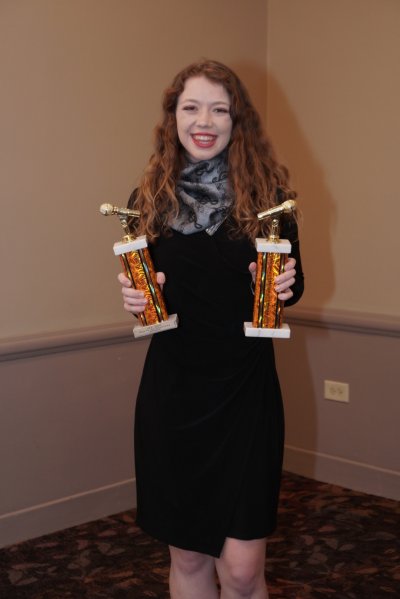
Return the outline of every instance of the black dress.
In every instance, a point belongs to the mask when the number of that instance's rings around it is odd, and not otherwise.
[[[135,427],[135,451],[138,503],[137,524],[150,535],[173,546],[219,557],[226,537],[248,540],[267,536],[275,529],[282,463],[284,432],[283,408],[271,340],[244,337],[243,322],[252,320],[253,298],[248,264],[256,259],[255,249],[249,241],[229,239],[226,225],[222,225],[212,237],[204,231],[187,236],[174,231],[170,237],[161,237],[151,249],[156,270],[166,273],[164,293],[169,313],[178,313],[179,328],[153,335],[147,355],[137,400]],[[302,295],[303,283],[296,226],[286,232],[294,240],[292,253],[297,260],[297,278],[291,305]]]

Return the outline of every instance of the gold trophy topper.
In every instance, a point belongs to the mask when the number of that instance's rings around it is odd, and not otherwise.
[[[156,280],[156,275],[153,263],[148,248],[146,236],[135,237],[131,232],[128,224],[128,220],[141,217],[139,211],[116,207],[110,204],[101,204],[100,211],[104,216],[113,215],[118,215],[125,234],[121,241],[115,243],[113,247],[115,255],[119,256],[126,275],[130,280],[134,288],[143,291],[147,300],[147,304],[143,312],[138,314],[139,323],[133,329],[134,337],[141,337],[177,327],[177,314],[169,316],[167,312],[162,292]]]
[[[258,219],[272,218],[270,233],[268,239],[262,238],[256,238],[256,248],[258,253],[255,286],[253,317],[253,321],[244,323],[245,336],[254,337],[267,337],[290,338],[290,329],[288,325],[282,323],[283,315],[283,301],[278,299],[278,294],[275,290],[275,278],[283,272],[288,255],[291,251],[290,241],[279,238],[280,216],[285,213],[293,213],[296,208],[296,201],[288,200],[279,205],[258,214]]]

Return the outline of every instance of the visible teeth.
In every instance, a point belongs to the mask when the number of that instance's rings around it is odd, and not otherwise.
[[[214,136],[202,135],[194,135],[195,139],[201,141],[210,141],[214,139]]]

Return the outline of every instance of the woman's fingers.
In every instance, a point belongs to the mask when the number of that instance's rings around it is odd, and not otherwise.
[[[283,301],[290,299],[294,295],[290,288],[295,282],[296,269],[295,271],[296,260],[291,257],[286,261],[284,272],[275,278],[275,289],[278,294],[278,298]],[[253,278],[253,282],[255,281],[256,271],[257,266],[255,262],[251,262],[249,266],[249,270]]]
[[[166,278],[164,273],[162,272],[157,272],[156,274],[156,278],[157,282],[162,290],[163,290],[163,287],[166,281]]]
[[[292,297],[293,297],[293,291],[289,288],[287,291],[278,293],[278,299],[284,301],[286,301]]]
[[[248,267],[251,274],[252,275],[253,283],[255,282],[256,270],[257,267],[256,262],[251,262]]]
[[[123,287],[122,292],[124,304],[124,309],[129,312],[136,314],[140,312],[143,312],[147,304],[147,300],[143,292],[138,290],[132,289],[128,289]]]
[[[124,286],[127,287],[131,287],[131,282],[129,278],[124,274],[126,273],[119,273],[117,279],[118,277],[118,281]]]
[[[132,287],[132,283],[125,273],[120,273],[118,276],[118,280],[122,286],[121,290],[123,298],[123,306],[125,310],[131,313],[136,314],[144,311],[147,301],[144,292],[136,289]]]
[[[289,299],[294,295],[290,288],[295,282],[296,269],[295,271],[296,260],[292,257],[286,262],[284,272],[275,278],[275,289],[278,294],[278,298],[281,300],[285,300]]]
[[[118,280],[122,286],[121,290],[123,298],[123,305],[125,310],[134,314],[141,312],[143,312],[148,302],[143,291],[133,288],[131,280],[123,273],[118,274]],[[159,271],[156,275],[156,279],[162,290],[162,288],[166,279],[165,274]]]

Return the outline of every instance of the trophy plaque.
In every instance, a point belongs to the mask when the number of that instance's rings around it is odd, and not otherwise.
[[[284,302],[278,299],[278,294],[275,290],[275,278],[284,271],[285,264],[292,245],[288,240],[279,238],[280,216],[284,213],[292,213],[296,207],[296,201],[288,200],[279,205],[257,215],[259,220],[272,217],[270,233],[268,238],[256,238],[257,260],[253,315],[253,321],[244,323],[245,336],[252,337],[290,338],[290,329],[288,325],[282,322],[283,318],[283,306]]]
[[[126,275],[131,281],[133,288],[143,291],[147,301],[144,311],[137,314],[139,322],[133,329],[133,333],[136,338],[178,327],[178,319],[176,314],[168,315],[161,289],[157,283],[155,269],[148,248],[146,236],[135,237],[130,231],[128,224],[128,219],[140,217],[140,212],[133,210],[115,207],[110,204],[101,204],[100,211],[104,216],[113,215],[118,216],[125,233],[121,241],[116,242],[113,247],[115,256],[119,256]]]

